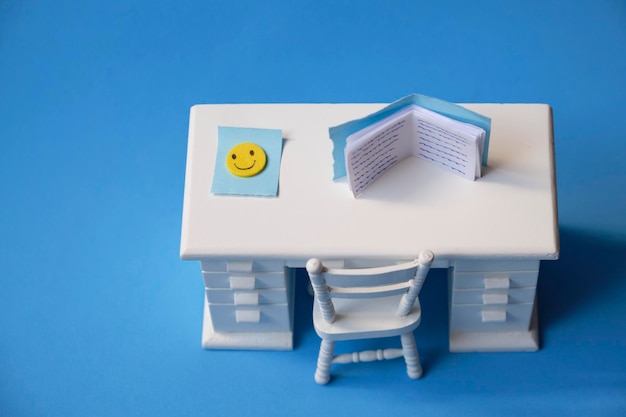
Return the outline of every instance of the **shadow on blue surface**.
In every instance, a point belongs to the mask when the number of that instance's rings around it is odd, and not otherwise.
[[[559,260],[554,262],[543,262],[540,271],[538,288],[540,329],[558,325],[561,321],[568,320],[600,305],[611,305],[610,299],[624,289],[626,270],[626,239],[608,233],[600,234],[565,227],[560,229],[561,250]]]

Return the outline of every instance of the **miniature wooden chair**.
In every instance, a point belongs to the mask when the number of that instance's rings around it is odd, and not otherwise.
[[[317,334],[322,338],[315,376],[316,383],[325,384],[330,381],[330,367],[332,363],[363,362],[404,357],[409,377],[415,379],[421,377],[422,372],[413,332],[420,324],[421,312],[418,296],[434,258],[432,251],[423,251],[415,261],[397,265],[373,268],[355,269],[328,269],[317,259],[313,258],[307,262],[306,267],[314,292],[313,322]],[[335,341],[389,337],[401,335],[402,349],[389,349],[359,352],[334,356]]]

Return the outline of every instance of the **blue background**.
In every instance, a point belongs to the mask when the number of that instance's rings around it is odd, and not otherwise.
[[[626,411],[626,98],[626,4],[622,1],[265,1],[4,1],[0,2],[0,290],[0,416],[13,416],[426,415],[624,415]],[[424,319],[416,334],[426,374],[419,382],[406,379],[401,361],[342,367],[332,386],[318,387],[312,379],[318,341],[310,322],[310,302],[303,285],[298,286],[295,350],[291,352],[210,352],[200,349],[203,291],[198,264],[178,260],[189,107],[199,103],[308,102],[389,102],[413,92],[459,102],[544,102],[554,107],[561,246],[561,260],[545,263],[540,274],[539,299],[542,348],[538,353],[448,354],[444,274],[438,269],[429,278],[422,292]]]

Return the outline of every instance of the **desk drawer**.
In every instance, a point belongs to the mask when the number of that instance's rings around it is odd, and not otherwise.
[[[494,305],[452,305],[450,313],[450,331],[480,332],[499,331],[517,331],[528,330],[533,310],[533,303],[520,303],[522,304]]]
[[[209,304],[208,307],[211,313],[213,328],[217,331],[224,332],[257,331],[290,331],[291,327],[289,309],[287,304],[266,305],[245,307],[241,306],[213,304]]]
[[[535,271],[539,270],[540,261],[535,259],[536,260],[475,260],[455,261],[453,267],[458,272],[472,272],[495,271]]]
[[[203,272],[203,277],[206,288],[217,288],[238,290],[268,289],[273,288],[277,289],[282,288],[286,288],[286,278],[284,272],[262,273],[252,273],[238,274],[223,272]]]
[[[462,305],[466,304],[475,305],[508,304],[529,303],[533,303],[535,298],[535,288],[516,288],[500,290],[470,289],[457,289],[452,292],[452,305]]]
[[[229,261],[223,260],[200,260],[202,271],[207,272],[252,272],[250,271],[259,272],[282,272],[285,266],[285,262],[278,260]]]
[[[525,271],[489,272],[460,273],[455,270],[453,273],[453,289],[493,289],[524,288],[528,287],[532,288],[536,287],[537,283],[538,271]]]
[[[287,297],[287,291],[284,289],[270,289],[247,291],[242,291],[226,289],[221,289],[207,288],[206,293],[207,299],[209,303],[220,304],[245,305],[274,304],[284,304],[288,302]]]

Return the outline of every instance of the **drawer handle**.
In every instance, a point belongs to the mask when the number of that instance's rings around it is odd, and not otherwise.
[[[486,289],[506,289],[510,288],[510,279],[507,277],[489,277],[484,279],[484,285]]]
[[[487,310],[483,310],[481,313],[482,318],[482,322],[506,322],[506,309],[489,309]]]
[[[231,289],[244,289],[251,290],[255,288],[255,276],[244,276],[234,275],[230,277],[230,285]]]
[[[495,293],[489,293],[483,294],[483,304],[508,304],[508,293],[504,292],[497,292]]]
[[[234,295],[234,305],[259,305],[259,292],[236,292]]]
[[[260,323],[260,310],[256,309],[254,310],[236,310],[235,315],[236,313],[236,323]]]

